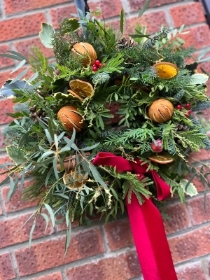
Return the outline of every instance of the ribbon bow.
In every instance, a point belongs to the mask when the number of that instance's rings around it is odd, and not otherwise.
[[[151,199],[145,198],[144,204],[140,205],[134,193],[132,192],[131,203],[126,202],[127,209],[132,231],[133,237],[142,271],[145,280],[177,280],[169,247],[167,240],[161,215]],[[147,165],[141,165],[141,163],[138,159],[134,162],[127,160],[120,156],[117,156],[112,153],[106,152],[99,152],[93,161],[93,165],[98,165],[116,167],[117,172],[121,173],[128,171],[141,176],[147,173],[151,174],[155,183],[157,191],[157,199],[162,200],[170,195],[170,187],[164,180],[160,178],[157,172],[153,170],[147,171]]]

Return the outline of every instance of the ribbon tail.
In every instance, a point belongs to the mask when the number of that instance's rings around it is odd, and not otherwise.
[[[175,272],[172,259],[170,249],[167,240],[163,223],[162,218],[160,213],[156,207],[150,199],[145,199],[144,204],[140,206],[136,196],[133,192],[131,203],[126,202],[128,214],[131,226],[133,237],[142,271],[144,280],[176,280],[178,279]]]

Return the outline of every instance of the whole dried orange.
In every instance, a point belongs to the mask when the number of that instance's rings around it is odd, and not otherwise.
[[[58,111],[57,116],[60,121],[66,130],[72,132],[74,128],[78,133],[83,127],[82,117],[75,106],[64,106]]]
[[[96,61],[97,57],[96,51],[95,50],[91,44],[84,42],[79,42],[75,44],[74,45],[71,50],[74,54],[78,56],[83,57],[82,61],[84,66],[91,65]]]
[[[149,118],[153,121],[158,123],[162,123],[167,121],[170,120],[174,112],[174,107],[172,103],[168,100],[164,99],[159,99],[157,100],[156,100],[149,106],[148,113]]]
[[[178,69],[176,65],[172,63],[168,62],[159,62],[153,65],[154,69],[155,68],[157,76],[162,79],[170,79],[176,76],[178,72]]]

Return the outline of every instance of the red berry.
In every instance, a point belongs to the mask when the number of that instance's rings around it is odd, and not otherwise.
[[[151,147],[152,151],[158,153],[163,151],[163,143],[161,139],[159,139],[155,140],[155,141],[151,143]]]
[[[99,67],[101,66],[101,62],[98,60],[96,60],[95,63],[96,66]]]
[[[185,106],[186,109],[190,109],[191,108],[191,104],[189,103],[188,102]]]
[[[189,116],[192,112],[192,110],[189,110],[187,112]]]
[[[96,66],[92,66],[92,70],[95,71],[99,70],[98,69],[98,67]]]
[[[179,104],[175,107],[179,110],[180,110],[184,107],[183,106]]]

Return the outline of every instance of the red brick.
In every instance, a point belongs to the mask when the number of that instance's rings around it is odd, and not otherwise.
[[[210,236],[210,227],[208,226],[207,226],[200,229],[192,230],[191,232],[169,239],[168,240],[174,262],[177,263],[181,262],[206,255],[207,254],[209,254],[210,248],[210,244],[209,240]]]
[[[37,46],[35,47],[39,48],[44,56],[50,58],[48,57],[53,57],[54,55],[52,50],[48,48],[45,48],[41,42],[39,38],[34,38],[36,39],[31,39],[14,43],[14,45],[17,51],[26,57],[28,57],[31,49],[31,47]]]
[[[78,233],[72,236],[71,243],[66,256],[64,259],[64,252],[65,238],[64,236],[44,242],[38,244],[32,245],[30,249],[26,248],[17,250],[15,252],[19,273],[20,276],[28,275],[51,268],[66,264],[74,261],[86,258],[100,254],[104,252],[103,242],[102,238],[101,233],[98,229],[92,229],[87,231]]]
[[[11,73],[10,71],[6,71],[4,72],[0,72],[0,89],[6,81],[6,79],[7,81]]]
[[[201,3],[197,3],[199,2],[195,3],[190,3],[183,5],[173,7],[169,10],[170,12],[171,18],[172,18],[174,23],[174,27],[179,27],[184,24],[185,26],[197,23],[206,22],[206,21],[202,7]]]
[[[35,278],[30,279],[32,280],[61,280],[63,279],[61,273],[62,272],[57,272],[43,276],[37,278],[37,277]]]
[[[24,226],[23,225],[30,216],[29,214],[25,214],[18,217],[14,217],[10,219],[0,221],[0,248],[6,247],[12,245],[28,241],[31,228],[34,219],[30,219]],[[36,227],[33,234],[33,239],[36,239],[42,236],[47,235],[53,233],[53,228],[49,225],[45,233],[45,223],[44,219],[40,216],[39,216],[36,223]],[[21,228],[22,225],[23,227]]]
[[[14,270],[12,266],[12,264],[11,257],[9,253],[5,253],[5,254],[0,255],[0,279],[3,280],[7,280],[14,279],[16,277],[15,274]]]
[[[50,10],[50,13],[53,25],[54,28],[57,29],[64,18],[69,18],[71,17],[71,13],[72,14],[78,13],[77,12],[75,5],[72,4],[72,5],[66,7],[60,8],[58,8]]]
[[[125,219],[127,220],[122,220],[116,221],[109,223],[104,226],[107,237],[108,243],[108,245],[111,251],[114,251],[121,248],[131,246],[133,245],[133,239],[130,226],[129,220]]]
[[[102,1],[101,2],[101,7],[102,15],[104,18],[108,18],[112,17],[117,16],[119,15],[122,9],[121,1],[119,0],[114,0],[112,1],[108,0],[104,0]]]
[[[169,218],[164,220],[165,230],[167,234],[168,234],[184,229],[189,227],[190,226],[190,222],[187,211],[186,206],[180,203],[179,204],[169,205],[167,207],[165,212],[168,217]]]
[[[136,253],[134,252],[128,252],[130,253],[120,255],[116,257],[110,258],[105,258],[97,262],[92,262],[86,265],[79,266],[71,268],[72,269],[67,270],[67,279],[70,280],[92,279],[97,280],[117,280],[130,279],[141,275],[139,264]]]
[[[12,162],[10,158],[7,156],[3,157],[0,157],[0,165],[10,162]],[[9,176],[6,174],[1,174],[2,173],[6,171],[6,169],[0,168],[0,177],[0,182],[7,178]]]
[[[13,14],[15,13],[22,12],[30,10],[34,10],[37,9],[42,8],[53,5],[60,4],[67,2],[69,2],[69,0],[41,0],[43,1],[37,0],[30,1],[20,0],[5,0],[5,10],[7,15]]]
[[[0,37],[0,42],[6,41],[27,36],[36,34],[40,31],[42,22],[46,22],[46,19],[44,13],[38,13],[30,15],[21,17],[22,18],[14,18],[2,21],[0,21],[0,30],[4,30]]]
[[[186,44],[185,43],[185,47],[188,47],[192,46],[196,49],[204,48],[209,46],[210,38],[210,32],[209,28],[207,24],[203,24],[203,25],[198,26],[187,29],[184,31],[189,31],[189,33],[180,35],[178,36],[185,40]]]
[[[177,275],[178,279],[183,280],[205,280],[207,279],[204,273],[203,269],[199,263],[193,263],[193,265],[187,265],[186,267],[179,269],[177,269]]]
[[[209,216],[210,210],[210,195],[207,195],[206,197],[206,201],[204,204],[204,195],[203,195],[200,197],[194,198],[188,201],[187,202],[192,222],[195,225],[204,223],[208,221],[210,221],[210,214]]]
[[[145,1],[143,0],[129,0],[130,5],[131,9],[131,11],[137,11],[141,9],[145,3]],[[172,3],[176,3],[180,1],[183,1],[181,0],[154,0],[156,1],[152,0],[149,6],[150,7],[154,7],[163,5]]]
[[[159,31],[161,26],[167,26],[167,22],[166,20],[165,13],[161,11],[157,11],[159,12],[153,12],[146,14],[139,18],[130,18],[127,20],[128,28],[126,31],[126,33],[133,33],[137,24],[140,25],[146,26],[147,30],[147,33],[153,33]]]
[[[194,152],[189,155],[188,158],[190,161],[191,162],[195,162],[199,161],[198,162],[206,160],[208,160],[210,156],[210,151],[203,149],[202,149],[198,152]]]
[[[1,107],[0,114],[0,124],[5,124],[10,122],[14,119],[6,114],[8,113],[12,113],[13,111],[13,104],[14,106],[12,98],[7,98],[9,99],[1,99],[0,102],[0,109]]]
[[[3,149],[5,149],[5,138],[2,132],[2,129],[0,129],[0,150]]]
[[[12,212],[14,212],[37,205],[37,201],[29,201],[21,199],[23,193],[18,187],[15,192],[9,201],[6,204],[6,199],[10,189],[9,187],[5,187],[1,189],[3,200],[5,204],[5,210],[7,213]],[[31,182],[25,182],[24,185],[23,189],[26,188],[31,185]]]
[[[4,214],[3,213],[2,210],[2,206],[0,204],[0,215]]]
[[[0,68],[6,67],[14,65],[14,60],[6,57],[0,57]],[[0,47],[0,52],[1,54],[6,53],[9,49],[10,51],[10,46],[8,45],[3,45],[1,46]]]

